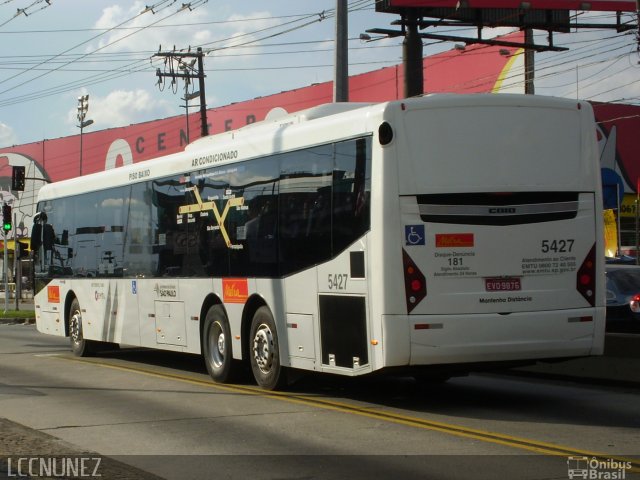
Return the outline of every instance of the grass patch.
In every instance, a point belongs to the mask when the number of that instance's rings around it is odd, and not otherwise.
[[[0,318],[35,318],[35,312],[33,309],[13,310],[8,310],[4,312],[3,306],[0,305]]]

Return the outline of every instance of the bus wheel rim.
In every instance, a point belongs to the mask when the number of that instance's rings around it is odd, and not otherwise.
[[[225,336],[221,326],[217,321],[211,327],[209,339],[211,361],[215,368],[220,368],[224,362],[225,349],[226,341]]]
[[[263,324],[256,331],[253,342],[253,353],[256,364],[262,373],[267,374],[271,371],[274,356],[273,341],[273,336],[270,329],[267,325]]]
[[[71,318],[70,323],[70,335],[72,340],[74,344],[78,344],[82,341],[81,322],[81,316],[79,312],[75,312]]]

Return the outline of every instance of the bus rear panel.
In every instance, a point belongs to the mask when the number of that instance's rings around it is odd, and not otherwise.
[[[386,366],[404,365],[482,364],[602,354],[605,322],[600,178],[592,110],[588,104],[579,102],[494,96],[478,98],[476,102],[436,101],[418,106],[403,106],[396,119],[395,137],[385,150],[384,161],[397,164],[399,233],[385,239],[398,247],[393,270],[403,272],[394,293],[387,297],[383,321]]]

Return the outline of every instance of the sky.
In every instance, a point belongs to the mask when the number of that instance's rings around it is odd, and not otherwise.
[[[336,0],[261,0],[157,0],[135,1],[99,0],[0,0],[0,148],[80,133],[77,118],[78,96],[89,95],[89,107],[85,118],[95,122],[84,131],[100,130],[184,114],[184,83],[157,85],[156,68],[164,69],[163,58],[153,56],[156,52],[202,47],[205,52],[206,104],[211,108],[332,80]],[[640,61],[636,31],[620,32],[610,29],[598,28],[553,35],[554,45],[567,47],[569,51],[535,53],[535,94],[640,104]],[[402,63],[401,39],[374,38],[368,42],[359,36],[370,28],[390,28],[397,15],[374,12],[375,0],[349,0],[349,74],[353,75]],[[615,14],[599,12],[572,12],[583,23],[615,23]],[[430,55],[455,47],[454,43],[425,40],[424,55]],[[428,32],[473,37],[476,31],[455,27],[430,28]],[[505,83],[520,86],[524,84],[523,72],[516,69]],[[483,38],[508,33],[510,29],[484,29]],[[547,32],[535,30],[535,42],[545,44]],[[635,15],[624,15],[622,21],[636,23]]]

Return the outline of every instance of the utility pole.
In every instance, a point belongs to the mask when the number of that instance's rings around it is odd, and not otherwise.
[[[204,80],[205,77],[203,59],[204,55],[201,47],[198,47],[196,52],[176,52],[175,50],[170,52],[159,52],[153,57],[165,57],[164,72],[157,68],[156,73],[160,90],[164,90],[164,78],[169,77],[173,79],[171,83],[175,94],[177,91],[176,78],[182,78],[188,83],[191,79],[197,78],[199,82],[200,98],[201,137],[205,137],[209,134],[208,129],[206,107],[205,85]],[[183,59],[194,59],[187,64]],[[176,71],[176,64],[181,72]],[[197,69],[194,67],[197,60]]]
[[[336,0],[336,17],[335,40],[335,66],[333,92],[333,102],[349,102],[349,96],[348,58],[348,11],[347,0]]]
[[[403,28],[405,31],[405,37],[403,43],[404,86],[404,94],[406,98],[422,95],[424,93],[423,48],[422,39],[418,31],[419,18],[414,9],[407,9],[406,13],[403,17]]]
[[[188,88],[188,83],[185,82],[185,95],[183,99],[185,102],[184,108],[185,106],[186,128],[186,139],[187,143],[190,143],[190,139],[189,112],[189,101],[200,96],[200,92],[199,91],[188,93],[187,86]]]
[[[525,72],[525,94],[535,94],[534,80],[535,66],[535,51],[530,48],[525,48],[524,56]],[[533,29],[528,27],[524,29],[524,41],[525,45],[534,45]]]
[[[8,309],[8,299],[9,295],[8,288],[8,267],[7,269],[8,256],[7,252],[8,248],[8,232],[3,230],[4,238],[3,268],[4,286],[4,294],[5,292],[4,301],[4,313],[6,313]]]
[[[16,228],[14,231],[14,266],[13,270],[14,272],[14,280],[15,288],[14,292],[15,300],[15,310],[18,311],[19,309],[19,300],[21,296],[22,283],[21,272],[21,267],[20,244],[19,244],[16,232],[17,232],[17,215],[15,209],[13,211],[13,224]]]
[[[12,224],[12,209],[10,205],[4,202],[2,207],[3,227],[4,242],[3,249],[3,266],[4,288],[5,297],[4,300],[4,313],[6,313],[8,308],[9,291],[8,290],[8,244],[9,234],[13,227]]]
[[[78,126],[80,129],[80,154],[79,175],[82,176],[83,172],[83,129],[91,125],[95,122],[91,119],[85,120],[88,111],[89,105],[89,95],[87,94],[79,97],[78,96],[77,118],[79,123]]]

